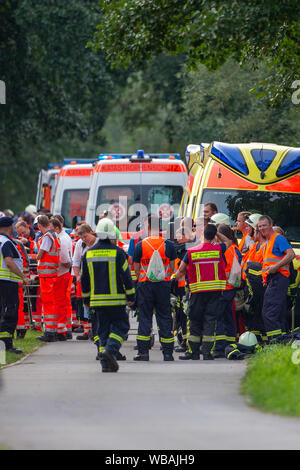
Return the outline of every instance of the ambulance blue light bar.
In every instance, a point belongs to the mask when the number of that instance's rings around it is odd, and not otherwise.
[[[147,154],[143,152],[145,151],[140,150],[135,154],[99,154],[98,156],[98,160],[122,159],[128,158],[134,160],[139,159],[144,159],[146,160],[158,158],[161,159],[169,159],[170,157],[174,157],[174,159],[179,160],[181,159],[180,154],[176,153],[153,154]]]
[[[91,159],[85,158],[65,158],[63,161],[62,166],[69,164],[86,164],[93,163],[97,160],[95,158]]]

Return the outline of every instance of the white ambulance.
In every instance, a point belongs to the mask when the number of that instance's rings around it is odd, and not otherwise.
[[[137,154],[111,155],[100,154],[94,166],[86,214],[86,222],[95,230],[98,218],[105,210],[109,211],[121,232],[124,241],[129,240],[132,233],[138,230],[147,214],[155,213],[161,217],[163,222],[162,230],[165,230],[169,222],[174,219],[177,215],[181,199],[187,180],[187,169],[179,154],[145,154],[143,150],[139,150]]]
[[[64,226],[67,228],[72,228],[73,222],[73,218],[81,219],[85,218],[87,204],[91,182],[91,178],[94,168],[91,162],[95,160],[85,160],[90,163],[80,163],[79,165],[75,159],[72,164],[65,165],[61,168],[58,175],[52,211],[53,214],[61,214],[64,218],[65,222]]]

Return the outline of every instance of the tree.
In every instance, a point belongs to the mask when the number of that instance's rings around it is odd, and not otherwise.
[[[240,64],[252,63],[254,68],[262,59],[271,68],[262,83],[264,87],[263,91],[271,101],[275,102],[291,93],[290,86],[297,77],[300,66],[300,3],[296,0],[277,1],[271,0],[223,0],[99,0],[105,12],[95,34],[95,50],[103,49],[112,64],[118,66],[123,65],[128,66],[133,63],[140,64],[161,53],[178,54],[184,52],[187,56],[188,66],[194,68],[200,63],[204,64],[210,71],[215,70],[231,58]]]
[[[0,138],[1,152],[0,156],[1,172],[0,198],[2,207],[21,204],[28,199],[31,203],[34,199],[33,189],[36,185],[38,170],[50,160],[56,160],[55,148],[51,143],[67,136],[70,143],[74,139],[87,139],[94,135],[96,141],[107,116],[109,102],[114,92],[114,86],[121,81],[125,72],[112,71],[102,52],[96,53],[85,45],[92,35],[101,14],[93,0],[82,1],[78,0],[63,1],[57,0],[27,2],[26,0],[3,1],[0,10],[1,31],[0,36],[0,78],[5,81],[7,93],[6,105],[1,105],[0,130]],[[43,150],[48,147],[54,152],[51,156]],[[20,193],[22,189],[26,195]],[[31,191],[27,196],[26,191]]]

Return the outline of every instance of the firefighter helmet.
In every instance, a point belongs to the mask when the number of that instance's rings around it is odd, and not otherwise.
[[[240,336],[239,340],[239,344],[241,344],[245,346],[253,346],[257,344],[258,344],[257,338],[255,334],[248,331],[247,331]]]
[[[96,232],[97,236],[101,239],[107,239],[116,240],[117,238],[117,234],[115,226],[112,220],[108,218],[102,218],[98,223],[96,228]]]
[[[245,220],[245,224],[246,223],[251,226],[251,227],[256,228],[258,221],[261,216],[261,214],[255,213],[256,214],[251,214],[248,219]]]
[[[212,223],[217,224],[225,224],[229,226],[231,225],[230,222],[229,216],[223,213],[215,213],[210,219]]]

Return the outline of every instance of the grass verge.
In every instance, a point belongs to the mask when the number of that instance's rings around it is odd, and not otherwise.
[[[289,345],[271,345],[266,347],[248,360],[248,364],[247,371],[242,384],[242,393],[248,396],[250,400],[250,405],[254,406],[264,411],[291,416],[300,416],[300,347],[294,349]]]
[[[37,337],[41,335],[41,332],[28,329],[24,339],[14,339],[13,342],[14,347],[22,350],[24,352],[21,354],[17,354],[9,352],[5,352],[5,358],[6,364],[0,364],[0,370],[6,366],[13,363],[19,361],[23,357],[35,351],[42,343],[41,341],[37,340]]]

